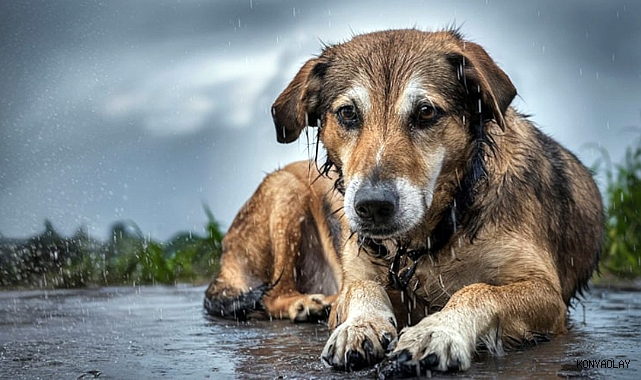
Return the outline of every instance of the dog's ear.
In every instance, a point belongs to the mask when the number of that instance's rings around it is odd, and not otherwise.
[[[464,85],[467,93],[477,109],[473,111],[481,114],[483,120],[493,119],[501,128],[505,129],[504,114],[517,93],[516,89],[505,72],[501,70],[498,66],[481,46],[471,42],[461,41],[462,53],[450,55],[450,61],[456,66],[457,74]]]
[[[275,101],[272,107],[272,113],[274,124],[276,129],[277,141],[281,143],[289,143],[295,141],[306,126],[317,126],[319,101],[319,95],[322,78],[325,72],[327,65],[321,62],[319,58],[313,58],[305,63],[290,83]]]

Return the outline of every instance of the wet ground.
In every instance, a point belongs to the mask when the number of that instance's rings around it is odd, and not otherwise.
[[[203,287],[140,287],[42,291],[0,291],[0,378],[5,379],[191,379],[257,378],[314,379],[338,378],[353,379],[376,378],[372,370],[352,373],[334,372],[320,364],[319,356],[328,334],[327,326],[319,324],[295,324],[285,321],[254,321],[243,323],[206,319],[202,312]],[[436,378],[573,378],[577,377],[641,379],[641,293],[635,290],[596,288],[572,311],[570,333],[529,349],[511,352],[502,357],[489,357],[482,353],[478,355],[470,371],[463,374],[432,375]]]

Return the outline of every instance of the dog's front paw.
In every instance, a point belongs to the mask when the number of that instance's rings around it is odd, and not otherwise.
[[[394,321],[379,317],[369,318],[362,316],[349,318],[335,329],[326,344],[322,353],[321,358],[325,365],[350,371],[373,365],[382,360],[388,345],[396,336],[396,329]]]
[[[322,294],[309,294],[307,295],[303,295],[290,306],[288,312],[290,320],[294,322],[300,322],[313,321],[327,319],[331,306],[331,302],[329,298]]]
[[[425,318],[416,325],[405,329],[400,334],[397,341],[392,343],[393,350],[378,367],[379,378],[398,377],[414,377],[429,374],[430,370],[444,371],[455,370],[464,371],[470,368],[476,340],[476,332],[465,323],[457,312],[440,311]]]

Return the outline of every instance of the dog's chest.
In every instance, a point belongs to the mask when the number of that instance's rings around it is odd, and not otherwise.
[[[431,313],[440,310],[450,298],[452,294],[466,285],[473,282],[471,274],[475,272],[474,267],[478,265],[470,256],[468,248],[456,243],[456,238],[453,243],[447,244],[440,250],[436,252],[430,251],[427,247],[410,249],[397,242],[390,241],[382,242],[376,242],[366,239],[362,239],[361,247],[370,257],[374,264],[381,268],[381,276],[386,276],[388,293],[394,293],[403,294],[403,303],[409,312],[418,307],[423,308],[422,312]]]

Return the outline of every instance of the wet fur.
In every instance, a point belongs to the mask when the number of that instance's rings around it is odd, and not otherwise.
[[[521,346],[545,336],[564,333],[567,308],[572,298],[586,287],[598,261],[604,235],[602,201],[590,173],[572,154],[537,129],[528,119],[509,106],[517,92],[509,79],[480,46],[464,40],[457,31],[427,32],[400,29],[357,36],[346,43],[326,47],[319,57],[308,60],[274,104],[273,113],[278,142],[294,142],[307,124],[318,127],[320,138],[328,153],[327,167],[334,166],[340,172],[337,188],[347,194],[342,228],[346,237],[341,253],[343,283],[330,316],[332,333],[322,354],[323,363],[336,368],[354,369],[384,361],[379,368],[380,376],[411,375],[432,370],[468,370],[476,345],[483,344],[495,353],[502,353],[504,347]],[[352,194],[364,186],[374,189],[400,188],[388,184],[409,183],[405,190],[427,195],[431,202],[417,203],[415,194],[408,198],[423,218],[395,234],[396,226],[378,226],[350,211]],[[415,84],[440,111],[427,127],[415,128],[414,116],[402,114],[407,107],[395,107],[409,102],[415,115],[419,108],[403,98]],[[412,273],[403,289],[392,289],[390,268],[397,259],[400,273]],[[358,124],[347,124],[337,116],[344,105],[356,107]],[[414,220],[393,214],[392,220]],[[397,302],[400,292],[405,302]]]
[[[336,228],[336,210],[341,208],[341,198],[333,189],[335,180],[330,178],[332,173],[321,174],[312,161],[301,161],[269,174],[237,215],[223,241],[223,253],[221,259],[221,269],[207,289],[204,304],[206,312],[213,316],[244,321],[251,316],[289,319],[298,322],[326,319],[331,305],[341,284],[342,276],[337,249],[340,243],[340,228]]]

